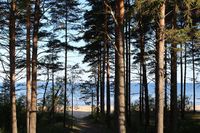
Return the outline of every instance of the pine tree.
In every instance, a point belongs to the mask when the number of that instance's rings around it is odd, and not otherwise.
[[[12,114],[11,117],[12,129],[12,133],[16,133],[18,132],[17,125],[16,107],[16,101],[15,84],[16,76],[15,71],[16,63],[15,65],[16,60],[15,56],[15,52],[16,40],[15,42],[16,36],[16,29],[15,25],[16,19],[16,2],[17,1],[13,0],[11,2],[10,14],[9,27],[9,35],[10,39],[9,43],[10,63],[10,97]]]
[[[126,129],[125,110],[125,96],[124,87],[125,89],[124,82],[124,50],[123,46],[124,34],[122,28],[123,30],[124,20],[124,1],[122,0],[117,0],[116,3],[116,8],[115,10],[116,16],[115,39],[115,44],[116,48],[115,53],[116,60],[115,65],[115,69],[116,73],[115,78],[117,84],[115,84],[116,86],[115,94],[117,99],[115,99],[117,102],[117,123],[118,124],[117,126],[118,128],[117,133],[126,133]]]
[[[26,20],[26,27],[27,31],[26,36],[26,42],[27,40],[26,45],[26,75],[27,73],[26,81],[26,85],[27,89],[26,96],[27,108],[26,106],[27,114],[27,119],[26,117],[27,123],[26,123],[27,125],[27,133],[31,132],[29,131],[30,129],[29,130],[30,124],[30,115],[31,99],[31,80],[30,65],[31,61],[30,63],[30,39],[31,41],[30,37],[31,39],[30,32],[31,27],[30,16],[30,0],[27,0],[26,3],[26,13],[27,11]]]
[[[32,81],[31,98],[31,104],[30,121],[30,133],[36,133],[37,116],[36,111],[37,113],[37,57],[38,41],[38,34],[39,28],[40,12],[40,0],[36,0],[35,3],[34,19],[33,30],[33,42],[32,59]]]
[[[163,122],[164,114],[164,110],[163,106],[164,102],[164,68],[164,61],[165,43],[165,35],[164,31],[165,25],[165,1],[163,1],[160,3],[159,12],[159,36],[157,45],[157,68],[156,72],[158,77],[157,78],[157,83],[158,85],[156,89],[157,96],[156,105],[157,105],[156,120],[157,121],[156,130],[157,133],[163,133],[164,131],[164,120]]]

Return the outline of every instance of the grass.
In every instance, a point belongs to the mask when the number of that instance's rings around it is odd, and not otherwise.
[[[196,133],[200,132],[200,112],[196,112],[194,115],[192,112],[186,112],[185,117],[184,119],[180,119],[182,118],[178,116],[178,126],[177,124],[178,129],[177,133]],[[129,127],[127,127],[127,133],[133,133],[131,132],[138,133],[146,133],[146,132],[148,129],[148,133],[155,133],[155,117],[154,112],[151,112],[150,126],[149,126],[147,130],[145,132],[145,125],[140,123],[139,112],[135,111],[133,113],[132,111],[131,122],[131,123]],[[104,118],[100,118],[99,117],[97,122],[96,120],[97,118],[94,118],[90,116],[89,118],[94,120],[93,121],[97,124],[101,124],[105,127],[107,128],[108,133],[115,133],[116,125],[113,114],[111,116],[111,123],[109,129],[106,125],[106,119]],[[167,123],[165,126],[165,133],[170,133],[169,122],[167,122]],[[166,121],[169,121],[169,116],[170,112],[169,111],[167,116],[166,114]]]
[[[63,113],[55,113],[54,118],[54,120],[51,119],[49,113],[38,113],[37,131],[37,133],[69,133],[73,131],[71,127],[72,120],[73,122],[74,120],[71,116],[67,116],[66,121],[66,126],[64,129],[63,123],[64,119],[63,118]],[[74,121],[73,123],[75,123]]]
[[[37,133],[79,133],[81,129],[77,124],[77,123],[76,119],[71,117],[72,116],[67,116],[66,122],[66,126],[64,129],[63,124],[63,114],[61,113],[56,113],[53,122],[50,118],[50,114],[48,113],[38,113],[37,117]],[[178,126],[177,124],[178,129],[177,133],[196,133],[200,132],[200,112],[196,112],[195,114],[191,112],[185,112],[185,118],[183,119],[182,120],[179,114],[178,121]],[[102,133],[115,133],[116,131],[116,122],[113,113],[110,117],[110,125],[108,128],[106,118],[104,115],[96,117],[98,116],[95,114],[84,118],[84,121],[88,121],[90,128],[94,128],[98,129],[102,131]],[[130,127],[126,128],[128,129],[127,133],[133,133],[131,132],[138,133],[145,133],[145,128],[144,124],[141,124],[139,116],[139,112],[134,111],[133,113],[132,111],[131,122]],[[150,126],[148,128],[148,133],[154,133],[155,131],[155,127],[154,112],[151,112]],[[165,133],[170,133],[170,129],[168,125],[165,125]],[[24,126],[20,129],[20,133],[25,133],[25,126]],[[6,129],[0,128],[0,133],[5,133]],[[165,118],[169,118],[169,111]],[[72,127],[71,123],[74,122],[73,129],[70,127]],[[170,119],[166,119],[167,122]]]

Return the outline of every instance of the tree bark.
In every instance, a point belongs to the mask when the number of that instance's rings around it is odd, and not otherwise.
[[[164,101],[165,105],[164,103],[164,109],[165,117],[168,117],[166,115],[168,107],[167,101],[168,103],[168,98],[167,94],[169,93],[167,92],[168,86],[168,80],[167,82],[168,77],[167,70],[168,69],[167,66],[168,68],[167,63],[167,57],[168,51],[167,50],[167,46],[165,43],[165,49],[166,47],[165,52],[165,92]],[[166,121],[166,118],[165,119]]]
[[[129,71],[128,80],[128,104],[129,118],[128,119],[130,120],[128,120],[130,127],[131,125],[131,18],[128,22],[128,38],[129,36],[128,40],[128,44],[129,42],[128,47],[128,67]],[[128,0],[129,8],[130,11],[130,0]]]
[[[104,42],[103,47],[103,60],[102,64],[103,62],[102,66],[103,64],[102,73],[102,77],[101,92],[101,113],[104,114],[105,114],[105,76],[106,62],[106,45]]]
[[[196,89],[195,91],[196,87],[195,82],[196,82],[195,71],[195,60],[194,56],[195,56],[194,52],[195,50],[194,41],[192,38],[192,61],[193,75],[193,113],[197,112],[196,111],[195,107],[196,105],[196,98],[195,100],[196,96]]]
[[[130,18],[127,14],[125,18],[126,19],[125,30],[126,34],[125,35],[125,59],[126,63],[125,68],[126,68],[125,73],[126,74],[125,77],[125,104],[126,120],[128,126],[132,125],[131,124],[131,118],[130,113],[131,115],[130,106],[130,83],[131,85],[130,80],[130,44],[131,46],[130,41],[130,31],[131,33],[130,24]],[[130,0],[126,0],[126,5],[125,10],[127,10],[128,11],[130,7]]]
[[[171,102],[171,107],[170,111],[171,111],[170,125],[171,125],[170,127],[172,132],[175,133],[177,132],[177,54],[176,50],[177,48],[177,44],[173,43],[171,45],[171,99],[170,104]],[[172,24],[172,29],[176,29],[177,22],[176,19],[177,19],[176,16],[176,5],[174,5],[173,13]]]
[[[139,109],[140,113],[139,111],[140,121],[141,126],[143,124],[143,120],[144,108],[143,110],[144,105],[143,100],[144,102],[143,97],[143,81],[142,74],[143,76],[142,65],[140,61],[140,71],[139,75],[140,79],[140,84],[139,99]]]
[[[30,133],[36,133],[36,124],[37,124],[36,122],[37,118],[36,114],[37,110],[37,56],[38,34],[39,26],[40,10],[39,12],[40,6],[40,0],[36,0],[35,3],[35,7],[34,20],[33,39],[33,43],[32,60],[32,82],[31,99],[31,104],[30,121]]]
[[[9,29],[9,35],[10,39],[9,42],[10,64],[10,90],[11,112],[11,121],[12,129],[12,133],[17,133],[18,131],[17,124],[16,107],[16,98],[15,87],[16,77],[15,70],[16,64],[15,59],[16,61],[15,54],[15,50],[16,40],[15,42],[16,36],[16,29],[15,25],[16,19],[15,15],[16,11],[16,2],[17,1],[13,0],[11,2],[10,14]]]
[[[66,6],[65,21],[65,66],[64,73],[65,71],[64,84],[65,84],[64,91],[64,120],[63,125],[65,130],[66,123],[66,119],[67,111],[66,113],[67,101],[67,51],[68,39],[67,41],[68,37],[68,34],[67,36],[68,32],[67,28],[68,26],[68,22],[67,24],[68,18],[68,4],[66,0],[65,6]]]
[[[117,115],[118,129],[117,133],[126,133],[126,129],[125,110],[125,103],[124,80],[124,52],[123,47],[124,47],[123,43],[124,37],[123,29],[124,13],[124,0],[117,0],[116,3],[116,18],[117,22],[116,27],[116,43],[115,41],[116,49],[116,53],[115,51],[116,57],[115,67],[116,71],[116,82],[118,82],[116,87],[117,95]]]
[[[27,32],[26,35],[26,89],[27,87],[26,94],[26,113],[27,117],[26,115],[27,132],[28,133],[31,131],[29,130],[30,124],[30,116],[31,100],[31,79],[30,75],[31,77],[30,66],[30,30],[31,26],[30,19],[30,0],[26,0],[26,13],[27,11],[26,20],[26,28]]]
[[[186,93],[186,81],[187,67],[187,46],[185,43],[185,47],[184,52],[185,52],[184,59],[184,75],[183,88],[183,98],[182,103],[183,101],[183,109],[182,118],[186,117],[185,116],[185,107]]]
[[[108,128],[110,125],[110,70],[109,55],[109,47],[108,36],[107,38],[108,34],[108,13],[107,15],[108,10],[106,4],[108,4],[108,1],[106,0],[104,0],[104,13],[105,17],[104,24],[104,40],[105,38],[104,42],[105,40],[104,45],[105,47],[104,48],[106,52],[105,55],[106,55],[105,59],[106,58],[105,64],[106,62],[106,73],[107,71],[106,75],[107,73],[106,80],[106,107],[107,105],[106,110],[106,116]]]
[[[102,115],[105,114],[105,107],[104,109],[105,105],[104,99],[105,101],[104,97],[104,94],[105,90],[104,92],[105,86],[105,67],[104,52],[105,54],[104,47],[104,43],[103,46],[103,52],[102,49],[102,44],[100,50],[101,51],[100,54],[100,62],[101,70],[100,68],[101,72],[101,80],[100,87],[101,85],[100,90],[100,112]]]
[[[159,11],[160,14],[159,19],[159,38],[157,46],[158,58],[157,63],[158,67],[157,71],[158,79],[157,78],[158,87],[156,91],[157,91],[157,98],[156,102],[157,106],[157,115],[156,119],[157,123],[156,130],[157,133],[163,133],[164,129],[164,120],[163,122],[164,114],[164,95],[164,62],[165,44],[165,36],[164,32],[165,26],[165,1],[163,1],[160,6]]]

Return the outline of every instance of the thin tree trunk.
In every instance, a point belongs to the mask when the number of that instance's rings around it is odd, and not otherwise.
[[[181,78],[180,76],[181,82],[181,116],[182,120],[184,117],[183,104],[183,61],[182,57],[183,59],[183,54],[182,50],[183,48],[181,43],[180,45],[181,52],[180,59],[180,74]]]
[[[146,71],[146,67],[145,60],[144,55],[145,57],[145,41],[144,43],[145,38],[144,34],[142,32],[142,27],[140,23],[140,27],[139,25],[141,31],[140,32],[140,38],[141,54],[141,58],[142,72],[143,70],[142,74],[143,73],[142,77],[143,85],[145,96],[145,122],[146,132],[149,125],[149,104],[148,91],[148,87],[147,78],[146,73],[147,75]]]
[[[109,45],[107,45],[107,114],[108,124],[110,124],[110,71],[109,56]]]
[[[54,56],[54,52],[52,47],[51,50],[52,54],[51,52],[52,56],[51,54],[51,63],[52,71],[51,69],[52,73],[52,76],[51,74],[52,78],[52,89],[51,87],[52,91],[52,102],[51,117],[51,122],[54,123],[55,108],[55,90],[54,75],[54,58],[53,60]]]
[[[156,47],[155,56],[156,60],[155,65],[155,128],[157,131],[158,127],[157,128],[158,124],[158,117],[157,119],[158,115],[158,106],[159,108],[158,104],[159,102],[158,97],[158,93],[159,83],[158,85],[159,81],[158,83],[159,79],[159,74],[158,69],[159,71],[158,64],[159,60],[158,62],[159,58],[158,60],[158,52],[159,46],[158,48],[159,44],[159,26],[157,23],[156,28]],[[155,19],[158,20],[158,19],[159,18]]]
[[[51,109],[52,113],[52,117],[51,115],[52,119],[51,119],[54,124],[54,122],[55,108],[55,92],[54,79],[54,70],[53,66],[54,68],[53,64],[54,66],[53,57],[53,52],[52,55],[52,111]]]
[[[115,88],[114,93],[115,91],[114,96],[114,113],[115,121],[115,125],[117,125],[117,129],[116,127],[115,132],[117,132],[119,130],[118,125],[118,111],[119,109],[118,102],[119,104],[118,99],[118,94],[119,96],[118,87],[118,83],[119,85],[118,80],[118,76],[116,66],[115,69],[115,82],[114,80],[115,84]],[[115,48],[115,65],[117,61],[116,62],[117,56],[117,52],[118,52]],[[117,39],[115,36],[115,41],[116,43]],[[115,29],[115,34],[116,32],[116,27]]]
[[[140,92],[139,101],[139,110],[140,112],[139,113],[140,119],[140,123],[142,126],[143,122],[143,85],[142,74],[143,76],[142,71],[142,65],[140,61],[140,76],[139,74],[140,80],[140,89],[139,94]]]
[[[196,92],[195,87],[196,89],[195,85],[195,81],[196,83],[195,78],[195,62],[194,55],[195,57],[194,52],[195,50],[194,45],[194,41],[192,38],[192,60],[193,74],[193,113],[197,112],[196,111],[195,107],[196,105],[196,100],[195,102],[196,98],[195,100],[196,96]]]
[[[107,78],[106,85],[106,98],[107,96],[106,103],[106,116],[108,128],[110,125],[110,71],[109,56],[109,47],[108,36],[107,38],[108,34],[108,13],[107,15],[108,10],[106,4],[108,4],[108,1],[106,0],[104,0],[104,13],[105,17],[104,24],[104,40],[105,38],[104,42],[105,40],[104,44],[105,42],[104,46],[105,46],[104,48],[106,52],[107,53],[103,53],[106,55],[106,59],[105,63],[107,64],[106,67],[107,75],[106,80]]]
[[[32,60],[32,82],[31,99],[31,104],[30,121],[30,133],[36,133],[36,123],[37,117],[36,118],[37,113],[36,115],[37,109],[37,52],[38,38],[39,22],[39,17],[40,19],[39,15],[40,9],[39,9],[40,4],[40,0],[36,0],[35,2],[35,6],[34,21],[33,38],[33,43]]]
[[[15,25],[16,19],[15,15],[16,11],[16,2],[17,1],[13,0],[11,2],[10,14],[9,29],[9,36],[10,38],[9,43],[10,63],[10,91],[11,107],[11,119],[12,129],[12,133],[16,133],[18,132],[17,125],[16,107],[16,101],[15,84],[16,77],[15,70],[16,65],[15,60],[15,46],[16,40],[15,42],[16,36],[16,30]]]
[[[103,114],[104,106],[103,108],[104,104],[103,106],[104,102],[103,104],[104,101],[103,94],[103,87],[104,89],[103,84],[103,80],[102,76],[103,78],[102,74],[103,76],[102,72],[103,74],[102,69],[102,61],[103,63],[102,58],[102,47],[100,46],[99,52],[100,52],[99,56],[101,57],[99,57],[100,61],[100,113]]]
[[[169,92],[167,92],[168,86],[168,80],[167,82],[168,77],[167,74],[168,76],[167,71],[168,67],[167,69],[168,65],[167,67],[167,53],[168,55],[167,49],[167,45],[165,44],[166,49],[165,50],[165,97],[164,101],[165,105],[164,103],[164,108],[165,116],[168,117],[166,116],[168,105],[167,106],[168,99],[167,93]],[[166,119],[166,118],[165,117],[165,119]]]
[[[170,126],[172,133],[176,133],[177,131],[177,51],[176,53],[177,49],[177,45],[174,43],[172,43],[171,46],[171,110],[170,108],[171,113],[170,124],[172,126]],[[174,5],[173,13],[172,24],[172,29],[176,29],[177,22],[176,19],[177,19],[176,14],[176,6],[178,5]]]
[[[176,50],[176,44],[172,44],[171,59],[172,57],[171,62],[171,107],[170,112],[171,110],[170,123],[171,127],[170,127],[172,132],[175,133],[176,133],[177,129],[177,67],[176,62],[177,64],[176,57],[177,59]]]
[[[106,45],[104,42],[103,47],[103,63],[102,61],[103,64],[102,77],[101,92],[101,102],[102,104],[101,109],[101,113],[104,114],[105,114],[105,76],[106,62]]]
[[[128,120],[129,118],[128,122],[129,120],[129,124],[131,127],[131,18],[128,23],[128,38],[129,36],[128,40],[128,44],[129,42],[128,47],[128,67],[129,71],[128,82],[129,83],[128,88],[128,104],[129,116]],[[130,0],[128,0],[129,8],[130,11]]]
[[[94,113],[93,109],[94,105],[94,97],[93,90],[90,85],[90,89],[92,89],[92,91],[91,98],[92,96],[91,103],[91,113],[93,116]]]
[[[104,51],[105,53],[104,48],[104,43],[103,45],[103,50],[102,52],[102,47],[101,45],[100,52],[100,64],[101,76],[100,80],[101,78],[100,84],[101,88],[100,86],[100,113],[103,114],[105,113],[104,106],[105,106],[104,99],[105,101],[104,96],[105,82],[105,66],[104,62],[105,64],[104,57]]]
[[[101,66],[100,61],[100,51],[98,51],[98,75],[97,88],[97,92],[96,90],[97,93],[97,97],[96,95],[97,99],[97,116],[99,116],[99,93],[100,87],[100,83],[101,73],[100,75],[101,70],[99,69],[101,69],[100,64]]]
[[[31,77],[30,66],[30,30],[31,26],[30,19],[30,0],[27,0],[26,3],[27,4],[26,7],[26,13],[27,11],[26,20],[26,31],[27,29],[26,38],[26,89],[27,87],[26,94],[26,119],[27,133],[31,132],[29,131],[30,123],[30,116],[31,100],[31,79],[30,75]]]
[[[66,119],[67,111],[66,113],[67,101],[67,51],[68,39],[67,41],[68,37],[67,32],[69,31],[67,30],[68,22],[67,24],[68,18],[68,5],[66,0],[65,6],[66,6],[65,10],[66,8],[65,19],[65,66],[64,73],[65,71],[64,84],[65,84],[64,91],[64,120],[63,125],[65,130],[66,124]]]
[[[124,44],[125,50],[125,106],[126,122],[128,126],[129,124],[129,116],[130,118],[129,113],[128,103],[129,99],[129,87],[128,89],[129,85],[129,79],[128,81],[129,77],[129,66],[127,65],[129,65],[128,61],[129,63],[128,54],[128,46],[129,48],[128,44],[129,46],[128,39],[128,17],[126,14],[125,19],[125,23],[126,21],[125,26],[125,38],[124,42],[125,40],[125,46]],[[125,3],[125,9],[127,12],[128,8],[128,0],[126,0]]]
[[[117,21],[116,28],[116,43],[115,41],[116,49],[116,60],[115,64],[116,74],[116,82],[118,82],[116,87],[117,95],[117,115],[118,129],[117,133],[126,133],[126,129],[125,110],[125,104],[124,81],[124,60],[123,56],[124,56],[123,44],[124,36],[123,30],[124,12],[124,0],[117,0],[116,3],[116,17]]]
[[[169,122],[168,119],[169,121],[168,116],[168,75],[167,71],[168,69],[167,60],[168,56],[167,58],[168,52],[168,46],[169,45],[165,44],[165,67],[164,65],[165,69],[165,88],[164,92],[165,90],[164,95],[164,123],[165,127],[168,127]]]
[[[74,86],[72,84],[72,91],[71,89],[72,98],[71,96],[72,100],[71,98],[72,102],[72,106],[71,104],[72,108],[71,110],[72,120],[72,124],[71,122],[72,126],[71,126],[73,130],[73,122],[74,112],[73,108],[74,110]]]
[[[161,3],[159,10],[160,15],[159,16],[159,41],[157,45],[158,58],[157,62],[158,60],[157,66],[158,64],[157,70],[158,80],[157,78],[158,87],[156,91],[157,91],[157,98],[156,102],[157,106],[157,115],[156,119],[157,123],[156,130],[157,133],[163,133],[164,131],[164,120],[163,122],[164,116],[164,110],[163,106],[164,102],[164,61],[165,43],[165,36],[164,32],[165,24],[165,1]]]
[[[187,70],[186,72],[187,68],[187,47],[185,43],[185,49],[184,62],[184,83],[182,84],[184,84],[183,88],[184,86],[183,91],[183,112],[182,116],[184,119],[185,113],[185,107],[186,93],[186,78]]]
[[[46,99],[46,94],[48,86],[49,80],[49,68],[47,68],[47,78],[45,86],[44,94],[43,95],[43,99],[42,110],[44,113],[45,109]]]
[[[144,81],[143,79],[144,83],[145,95],[145,123],[146,131],[148,131],[150,117],[149,106],[149,101],[148,90],[148,86],[146,72],[146,66],[144,63],[143,70],[144,73],[143,76]]]

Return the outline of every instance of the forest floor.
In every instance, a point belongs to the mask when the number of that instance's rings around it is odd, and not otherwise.
[[[96,123],[94,123],[94,122],[87,118],[80,118],[82,119],[78,119],[75,127],[76,128],[78,129],[77,132],[74,133],[106,133],[106,129],[103,125]]]
[[[116,133],[113,131],[117,128],[116,127],[114,123],[114,117],[112,116],[110,120],[111,120],[110,127],[109,129],[107,125],[107,120],[103,117],[98,117],[90,115],[86,117],[78,118],[74,118],[73,123],[70,117],[67,121],[67,125],[65,129],[63,129],[63,125],[62,120],[63,114],[56,114],[55,117],[56,117],[54,123],[49,123],[48,114],[44,115],[43,113],[43,117],[41,114],[38,118],[38,133]],[[178,116],[178,126],[177,124],[178,129],[177,133],[193,133],[199,131],[200,131],[200,112],[196,112],[195,114],[192,112],[185,112],[185,118],[183,119],[180,118],[180,113]],[[139,118],[139,112],[132,112],[132,121],[130,129],[129,127],[127,133],[132,133],[132,131],[141,133],[145,133],[144,129],[144,125],[140,125]],[[150,133],[154,133],[155,128],[154,123],[154,112],[152,112],[151,115],[151,124],[149,128]],[[165,130],[166,133],[170,133],[169,122],[166,122],[167,124]],[[168,112],[166,118],[169,118],[170,112]],[[169,119],[166,119],[166,121],[169,121]],[[20,133],[24,133],[26,132],[22,132]],[[73,124],[73,129],[72,127]]]
[[[70,133],[110,133],[112,132],[108,131],[108,129],[105,124],[100,123],[93,121],[95,120],[88,117],[84,117],[86,118],[79,118],[77,119],[75,125],[74,123],[73,130],[72,129]]]

